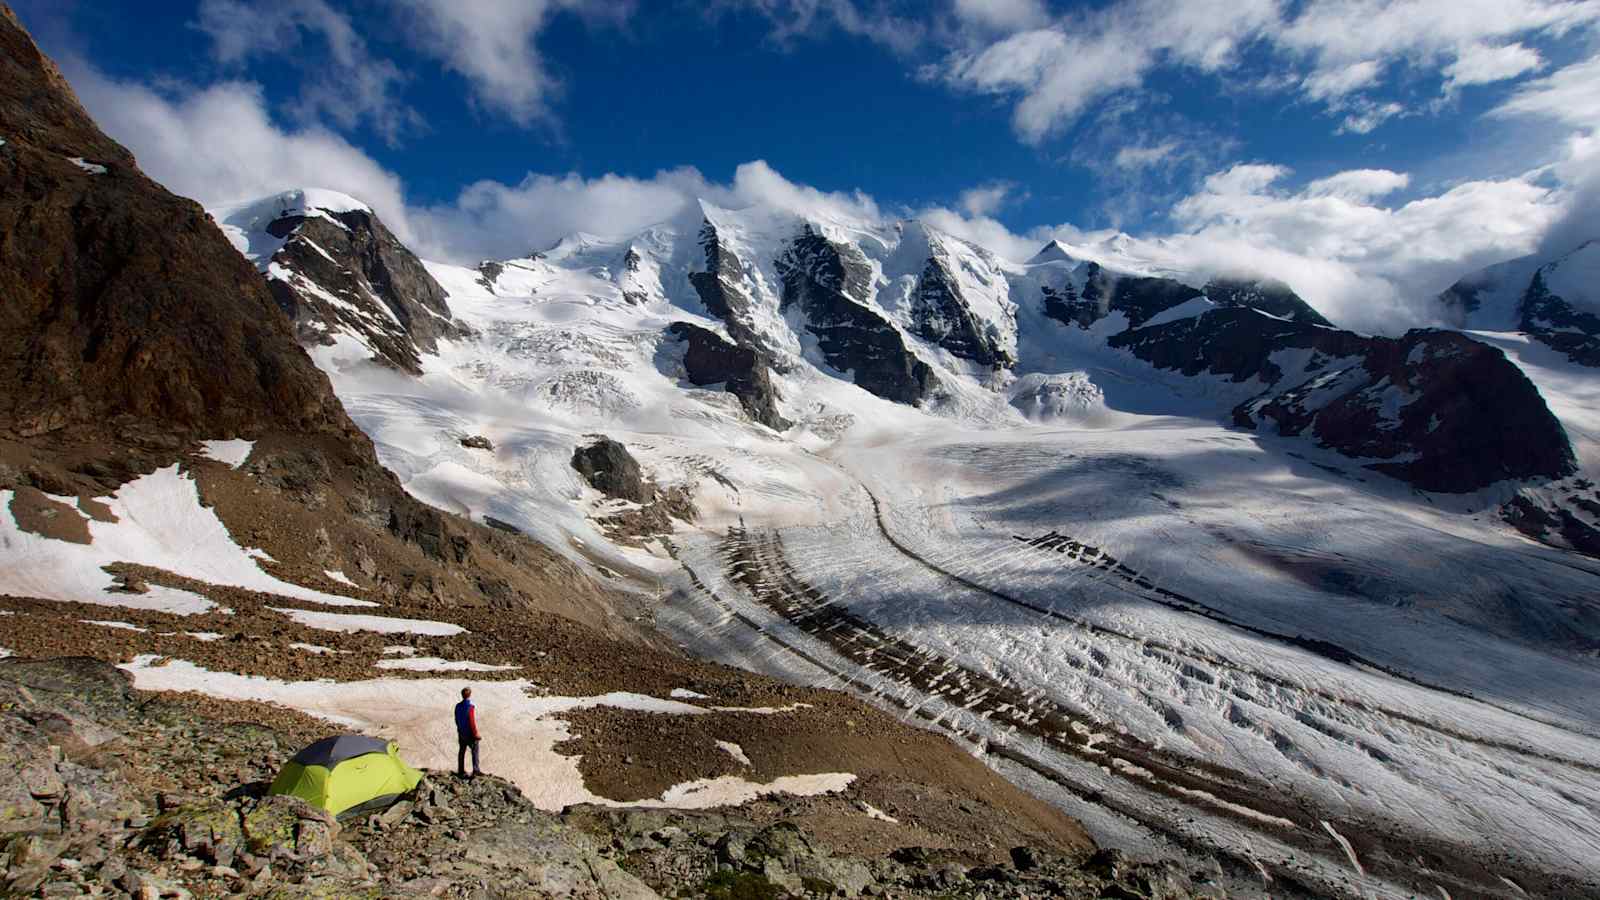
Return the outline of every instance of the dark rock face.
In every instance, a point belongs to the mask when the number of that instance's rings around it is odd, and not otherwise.
[[[1284,283],[1278,281],[1234,278],[1213,278],[1204,289],[1204,295],[1221,307],[1248,307],[1297,322],[1332,327],[1332,323],[1311,307]]]
[[[437,338],[461,335],[464,330],[452,320],[445,292],[412,252],[401,243],[375,215],[363,210],[279,218],[268,226],[269,233],[289,238],[271,261],[293,273],[289,279],[269,277],[269,286],[280,307],[292,318],[302,342],[331,341],[330,330],[349,330],[362,336],[374,349],[377,360],[413,374],[420,372],[420,353],[435,351]],[[304,278],[321,291],[308,289],[294,277]],[[330,302],[322,292],[335,296],[339,302]]]
[[[1600,527],[1584,521],[1573,510],[1557,504],[1549,508],[1525,494],[1519,494],[1501,508],[1501,517],[1519,531],[1534,539],[1552,546],[1575,550],[1590,556],[1600,558]],[[1569,497],[1568,502],[1600,522],[1600,504],[1582,497]]]
[[[782,283],[782,310],[797,308],[804,317],[806,329],[816,338],[825,363],[838,371],[851,373],[854,383],[875,395],[897,402],[918,405],[929,396],[937,383],[932,368],[915,356],[893,324],[859,300],[870,295],[871,270],[865,258],[854,246],[833,243],[807,227],[775,264]]]
[[[577,448],[572,459],[572,466],[595,488],[608,496],[643,504],[653,501],[656,496],[656,487],[645,479],[640,465],[623,444],[602,436],[589,446]]]
[[[962,298],[957,281],[940,259],[929,258],[914,291],[911,313],[914,332],[948,350],[954,356],[996,369],[1012,368],[1017,361],[1001,345],[1000,335],[994,327],[981,321]]]
[[[754,420],[780,431],[789,427],[790,423],[779,414],[777,404],[779,396],[767,366],[756,351],[730,343],[714,332],[686,322],[676,322],[668,327],[667,334],[686,344],[684,363],[689,381],[698,386],[722,384],[727,392],[736,396],[748,415]]]
[[[1281,434],[1314,436],[1321,445],[1355,458],[1376,460],[1367,466],[1433,492],[1468,492],[1504,479],[1561,478],[1576,469],[1568,437],[1531,381],[1499,351],[1454,332],[1417,330],[1395,340],[1270,318],[1251,309],[1231,308],[1117,335],[1109,342],[1162,369],[1225,376],[1238,383],[1256,377],[1272,387],[1232,411],[1235,424],[1253,429],[1269,421]],[[1285,373],[1270,357],[1278,351],[1305,351],[1301,370]]]
[[[707,311],[724,322],[736,343],[754,350],[769,358],[773,357],[772,349],[755,328],[753,320],[754,301],[745,286],[745,277],[742,263],[720,238],[714,225],[706,219],[699,235],[701,245],[705,252],[706,271],[689,273],[688,278]]]
[[[1498,350],[1454,332],[1417,330],[1397,339],[1371,338],[1362,364],[1283,392],[1262,403],[1254,401],[1235,410],[1236,422],[1271,420],[1282,434],[1298,434],[1308,430],[1323,444],[1351,457],[1390,460],[1368,466],[1434,492],[1468,492],[1504,479],[1555,478],[1571,474],[1577,466],[1564,430],[1530,380]],[[1336,386],[1336,395],[1314,400],[1312,396]]]
[[[1551,293],[1546,284],[1542,272],[1536,272],[1521,302],[1521,328],[1542,342],[1567,356],[1573,362],[1592,367],[1600,367],[1600,316],[1577,309],[1562,298]]]
[[[1265,382],[1274,382],[1285,375],[1269,357],[1277,350],[1304,348],[1316,352],[1310,368],[1316,367],[1316,359],[1362,355],[1369,340],[1351,332],[1319,328],[1306,324],[1275,319],[1247,308],[1224,308],[1151,327],[1128,330],[1109,339],[1110,346],[1126,349],[1155,366],[1193,376],[1205,373],[1228,376],[1237,383],[1259,376]]]
[[[1137,328],[1159,313],[1202,295],[1200,290],[1170,279],[1136,276],[1117,276],[1107,272],[1096,263],[1090,262],[1085,267],[1085,284],[1080,294],[1070,283],[1058,288],[1044,290],[1044,311],[1047,316],[1068,325],[1087,328],[1113,312],[1123,312],[1132,328]]]
[[[305,355],[253,267],[235,252],[199,205],[170,194],[141,173],[129,153],[98,130],[55,67],[41,53],[7,8],[0,7],[0,189],[0,416],[0,428],[20,438],[75,429],[98,432],[128,418],[159,423],[166,434],[210,436],[267,429],[348,434],[363,442],[322,375]],[[72,161],[76,157],[105,168],[101,175],[87,172]]]

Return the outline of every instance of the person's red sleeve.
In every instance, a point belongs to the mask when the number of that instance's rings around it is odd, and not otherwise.
[[[469,708],[469,720],[472,730],[472,735],[474,739],[479,739],[480,737],[476,720],[476,713],[475,706]]]

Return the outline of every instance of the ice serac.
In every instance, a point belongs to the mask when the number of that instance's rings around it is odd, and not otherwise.
[[[163,189],[140,171],[130,153],[99,131],[53,63],[44,57],[7,8],[0,6],[0,214],[0,428],[17,437],[70,432],[125,433],[133,427],[158,429],[164,440],[268,430],[338,434],[363,442],[322,375],[300,349],[256,271],[229,246],[202,208]],[[75,164],[75,158],[104,168],[97,174]]]
[[[684,366],[688,380],[697,386],[723,385],[725,391],[737,397],[747,414],[754,420],[781,432],[791,424],[780,415],[778,408],[779,395],[767,365],[755,351],[732,343],[711,330],[686,322],[674,322],[668,328],[666,333],[685,344]]]
[[[836,371],[849,373],[854,383],[871,393],[896,402],[917,405],[930,396],[937,382],[931,367],[916,356],[893,324],[865,302],[872,294],[872,268],[863,254],[852,244],[832,242],[808,225],[775,262],[782,285],[781,307],[785,314],[798,313],[805,330],[815,337],[822,362]]]
[[[1209,281],[1203,290],[1207,298],[1220,307],[1246,307],[1260,310],[1274,316],[1310,324],[1332,327],[1332,323],[1310,306],[1285,283],[1272,279],[1258,279],[1231,277],[1218,277]]]
[[[464,329],[452,319],[445,291],[371,209],[349,197],[329,191],[290,191],[237,210],[223,221],[248,233],[259,228],[283,243],[269,258],[260,261],[275,300],[294,322],[301,342],[330,344],[341,334],[352,335],[365,344],[377,361],[414,374],[420,371],[421,354],[435,352],[437,339],[460,336]]]

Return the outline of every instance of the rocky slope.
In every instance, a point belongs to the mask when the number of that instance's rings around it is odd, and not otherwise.
[[[14,896],[502,896],[644,898],[660,896],[987,896],[1224,896],[1222,889],[1207,884],[1223,875],[1136,863],[1113,853],[1085,857],[1020,846],[985,864],[951,849],[908,847],[889,854],[835,853],[817,833],[783,818],[722,812],[610,809],[580,805],[556,814],[532,806],[511,784],[493,776],[467,781],[434,771],[412,796],[380,814],[340,822],[293,798],[263,796],[279,762],[322,731],[313,721],[281,716],[274,726],[251,721],[252,709],[132,691],[127,675],[104,663],[77,658],[0,662],[0,738],[10,765],[0,770],[0,827],[9,837],[0,884]]]

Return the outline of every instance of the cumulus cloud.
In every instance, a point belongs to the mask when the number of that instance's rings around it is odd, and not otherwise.
[[[957,205],[970,216],[979,217],[991,215],[1007,203],[1016,191],[1016,184],[1009,182],[997,182],[968,189],[962,192]]]
[[[1542,68],[1543,59],[1523,41],[1533,37],[1559,37],[1600,20],[1600,3],[1571,0],[1325,0],[1302,4],[1274,0],[1122,0],[1056,17],[1032,0],[990,4],[953,0],[947,25],[929,31],[948,51],[940,61],[920,67],[920,75],[962,91],[1013,98],[1013,126],[1022,140],[1037,144],[1073,125],[1098,101],[1143,87],[1153,72],[1166,68],[1213,74],[1268,90],[1290,90],[1341,118],[1341,131],[1364,135],[1405,110],[1393,97],[1369,97],[1406,73],[1438,77],[1444,98],[1463,87],[1515,79]],[[1257,45],[1269,52],[1276,75],[1268,79],[1246,70],[1244,49]]]
[[[1207,179],[1202,190],[1178,204],[1173,214],[1180,231],[1151,244],[1148,252],[1193,270],[1216,272],[1232,268],[1282,278],[1336,323],[1363,330],[1386,332],[1437,322],[1431,299],[1462,274],[1535,249],[1543,235],[1561,216],[1571,197],[1525,178],[1469,182],[1391,207],[1379,201],[1410,183],[1404,174],[1380,170],[1353,170],[1315,181],[1296,191],[1279,187],[1291,173],[1281,166],[1238,166]]]
[[[1494,110],[1492,114],[1500,117],[1523,116],[1543,117],[1586,130],[1600,129],[1600,55],[1587,60],[1565,67],[1548,76],[1522,84],[1510,98]]]
[[[391,145],[406,133],[419,130],[424,124],[421,116],[397,96],[406,78],[394,62],[374,57],[348,17],[321,0],[287,0],[267,6],[236,0],[202,0],[195,25],[212,39],[212,55],[222,64],[237,65],[266,56],[299,54],[308,38],[325,43],[328,56],[327,62],[302,68],[307,74],[296,115],[311,122],[321,116],[348,130],[364,119]]]
[[[1013,125],[1020,136],[1030,143],[1039,143],[1079,117],[1089,105],[1120,90],[1137,86],[1158,63],[1168,62],[1214,72],[1233,62],[1239,47],[1257,37],[1276,15],[1276,0],[1242,0],[1226,3],[1197,3],[1180,0],[1124,0],[1103,9],[1082,13],[1047,27],[1018,31],[977,50],[956,50],[942,63],[923,72],[961,90],[1020,96],[1013,113]]]
[[[258,85],[225,81],[206,88],[159,92],[146,86],[112,80],[79,61],[67,60],[64,66],[81,100],[106,132],[133,150],[143,171],[175,192],[212,206],[259,198],[283,190],[308,186],[330,186],[358,196],[376,209],[403,241],[413,238],[400,179],[340,136],[316,124],[284,129],[272,120]]]
[[[1480,43],[1474,43],[1461,50],[1455,61],[1444,68],[1448,89],[1456,89],[1463,86],[1487,84],[1514,78],[1543,68],[1543,60],[1538,52],[1517,42],[1499,46]]]

